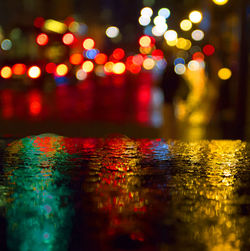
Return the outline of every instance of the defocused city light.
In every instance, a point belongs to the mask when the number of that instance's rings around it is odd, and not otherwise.
[[[35,18],[35,19],[33,23],[36,28],[42,28],[44,24],[45,21],[43,17],[39,17]]]
[[[174,65],[181,64],[185,64],[185,60],[182,58],[176,58],[174,61]]]
[[[141,16],[146,16],[151,17],[153,15],[153,11],[152,8],[148,7],[144,7],[143,10],[142,8],[140,14],[141,12]]]
[[[197,23],[201,22],[202,18],[202,13],[199,11],[193,11],[189,14],[189,18],[192,23]]]
[[[66,32],[67,28],[67,27],[64,23],[51,19],[47,19],[49,20],[46,20],[43,27],[45,27],[43,28],[49,31],[52,31],[53,32],[62,34]]]
[[[15,66],[14,64],[12,68],[13,74],[17,75],[21,75],[25,74],[26,68],[27,67],[23,64],[15,64]]]
[[[162,16],[166,19],[170,17],[170,13],[171,13],[169,9],[167,8],[162,8],[158,11],[158,15],[161,16]]]
[[[49,40],[47,35],[48,34],[43,33],[39,34],[36,38],[36,41],[38,45],[43,46],[47,44]]]
[[[162,16],[156,16],[153,21],[156,26],[159,25],[167,23],[166,22],[165,18]]]
[[[46,72],[50,74],[54,73],[56,68],[56,64],[52,62],[47,64],[46,63],[45,70]]]
[[[158,49],[154,49],[156,50],[152,51],[152,58],[155,60],[160,60],[164,58],[164,54],[162,50]]]
[[[70,32],[71,32],[75,33],[79,31],[80,26],[78,22],[74,21],[72,22],[71,22],[68,28]]]
[[[92,49],[88,50],[84,52],[84,56],[88,58],[89,59],[94,59],[99,52],[99,50],[95,49]]]
[[[28,74],[29,77],[35,79],[40,77],[41,73],[41,69],[37,66],[31,66],[28,70],[27,74]]]
[[[143,26],[146,26],[150,24],[151,20],[152,19],[148,16],[140,16],[138,20],[139,24]]]
[[[139,43],[141,47],[150,47],[151,45],[151,38],[149,36],[145,35],[146,36],[142,36],[139,40]]]
[[[164,37],[167,41],[175,41],[177,39],[177,35],[178,36],[176,31],[174,30],[169,30],[165,32]]]
[[[118,60],[122,60],[120,59],[124,58],[125,54],[124,50],[122,48],[118,48],[114,50],[112,54],[114,58],[114,59]]]
[[[70,45],[74,43],[75,38],[73,34],[71,33],[66,33],[65,35],[64,33],[62,40],[65,45]]]
[[[70,63],[74,65],[78,65],[82,63],[83,59],[83,58],[82,54],[78,53],[75,53],[71,55],[69,59]]]
[[[206,56],[210,56],[214,54],[215,50],[214,46],[213,46],[209,44],[208,44],[203,47],[203,51]]]
[[[189,31],[192,27],[192,22],[190,20],[186,19],[182,20],[180,24],[180,28],[184,31]]]
[[[11,49],[12,48],[12,44],[11,40],[8,39],[4,39],[1,43],[1,48],[6,51]]]
[[[65,76],[68,72],[68,66],[64,64],[59,64],[56,68],[56,75],[59,76]]]
[[[114,64],[113,62],[109,62],[105,63],[104,67],[104,71],[107,73],[112,73]]]
[[[85,50],[89,50],[94,48],[95,44],[95,41],[91,38],[86,38],[83,42],[83,47]]]
[[[195,60],[191,60],[190,62],[189,60],[188,66],[189,70],[194,71],[196,71],[200,69],[200,66],[199,62]]]
[[[213,2],[217,5],[223,5],[227,3],[229,1],[227,0],[213,0]]]
[[[76,74],[76,78],[81,81],[85,80],[87,77],[87,72],[82,69],[78,69],[80,70],[77,70]]]
[[[186,69],[185,65],[181,63],[177,63],[179,64],[176,64],[174,70],[176,74],[181,75],[185,73]]]
[[[132,58],[132,63],[136,65],[142,65],[144,60],[143,56],[139,54],[138,55],[134,55]]]
[[[2,68],[1,71],[1,77],[7,79],[11,77],[12,75],[12,71],[10,67],[8,66],[6,66]]]
[[[88,73],[93,71],[94,67],[94,65],[92,61],[86,60],[88,61],[85,61],[82,65],[82,69],[86,72]]]
[[[103,53],[99,53],[99,55],[98,53],[94,59],[97,65],[98,64],[105,64],[107,61],[107,55]]]
[[[197,30],[199,29],[195,30],[194,30],[191,35],[192,39],[196,41],[199,41],[203,39],[204,37],[204,32],[201,30]]]
[[[116,74],[123,74],[125,72],[126,68],[124,63],[120,62],[116,63],[115,63],[113,67],[113,72]]]
[[[172,47],[177,45],[178,39],[174,39],[176,40],[166,40],[167,45],[172,46]]]
[[[143,65],[144,69],[149,70],[153,69],[155,65],[155,61],[151,58],[147,58],[143,61]]]
[[[231,78],[232,73],[230,69],[228,68],[221,68],[218,72],[218,77],[223,80],[227,80],[227,79]]]
[[[204,54],[201,52],[195,52],[192,57],[193,60],[199,61],[203,61],[204,59]]]
[[[107,37],[112,38],[114,38],[118,36],[120,31],[119,32],[119,28],[115,26],[111,26],[106,29],[106,33]]]

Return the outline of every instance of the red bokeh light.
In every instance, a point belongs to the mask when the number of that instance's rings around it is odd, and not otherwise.
[[[18,64],[13,65],[12,70],[13,74],[17,75],[21,75],[25,74],[26,68],[27,67],[23,64],[18,63]]]
[[[203,51],[206,56],[210,56],[214,54],[215,50],[214,46],[209,44],[208,44],[203,47]]]
[[[204,60],[204,54],[201,52],[195,52],[192,57],[193,60],[202,61]]]
[[[56,64],[51,62],[52,63],[48,63],[45,67],[45,70],[46,72],[51,74],[55,72],[56,66]]]
[[[64,33],[62,40],[65,45],[72,45],[74,42],[75,38],[73,34],[71,33],[66,33],[65,35]]]
[[[153,51],[152,54],[153,59],[158,60],[159,60],[163,59],[164,55],[163,51],[159,49],[157,49]]]
[[[45,21],[43,17],[39,17],[35,18],[35,19],[33,23],[36,28],[41,28],[44,24]]]
[[[121,60],[125,55],[125,53],[123,49],[119,48],[118,48],[114,50],[113,53],[113,58],[117,60]]]
[[[47,44],[49,39],[48,38],[47,34],[43,33],[42,33],[38,35],[36,39],[37,44],[41,46],[43,46]]]

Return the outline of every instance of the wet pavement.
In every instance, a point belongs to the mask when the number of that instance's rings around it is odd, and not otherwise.
[[[26,137],[18,140],[4,139],[0,140],[0,160],[1,170],[0,181],[1,197],[0,201],[1,229],[0,243],[3,250],[150,250],[250,250],[249,234],[250,228],[250,144],[240,141],[220,140],[191,142],[175,141],[165,141],[161,139],[132,139],[122,135],[115,135],[104,138],[69,138],[51,134]]]

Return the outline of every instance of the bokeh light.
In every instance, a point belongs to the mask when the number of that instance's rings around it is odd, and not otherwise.
[[[143,56],[139,54],[135,55],[132,57],[132,63],[136,65],[142,65],[144,60]]]
[[[156,26],[159,25],[167,23],[166,22],[165,18],[162,16],[156,16],[153,21]]]
[[[27,73],[30,78],[35,79],[40,77],[41,73],[41,69],[37,66],[32,66],[28,69],[28,73]]]
[[[98,53],[94,59],[97,65],[98,64],[105,64],[107,61],[107,55],[103,53],[99,53],[99,55]]]
[[[164,33],[164,38],[168,41],[175,41],[177,39],[177,35],[178,36],[176,31],[174,30],[169,30]]]
[[[152,70],[153,69],[155,65],[155,61],[151,58],[147,58],[143,61],[143,65],[144,69],[148,70]]]
[[[87,77],[87,73],[82,69],[78,69],[80,70],[77,70],[76,74],[76,78],[81,81],[85,80]]]
[[[139,43],[141,47],[150,47],[151,45],[151,38],[149,36],[145,35],[146,36],[142,36],[139,40]]]
[[[143,26],[146,26],[150,24],[151,20],[152,19],[148,16],[140,16],[138,20],[139,24]]]
[[[95,44],[95,41],[91,38],[86,38],[83,42],[83,47],[85,50],[89,50],[94,48]]]
[[[213,2],[217,5],[224,5],[229,1],[227,0],[213,0]]]
[[[113,67],[113,73],[118,74],[119,74],[119,75],[124,73],[126,69],[126,67],[124,63],[120,62],[116,63],[115,63]]]
[[[36,38],[36,43],[41,46],[43,46],[47,44],[49,40],[48,35],[44,33],[39,34]]]
[[[19,63],[18,64],[14,64],[12,68],[13,74],[17,75],[21,75],[25,74],[26,68],[27,67],[23,64]]]
[[[112,54],[114,58],[114,59],[118,60],[122,60],[120,59],[124,58],[125,54],[125,52],[122,48],[118,48],[114,50]]]
[[[153,11],[152,8],[148,7],[145,7],[141,9],[141,16],[146,16],[151,17],[153,15]]]
[[[83,55],[79,53],[75,53],[71,55],[69,59],[71,64],[76,65],[78,65],[82,63],[83,59]]]
[[[88,61],[85,61],[82,65],[82,70],[83,70],[88,73],[93,71],[94,67],[94,65],[92,61],[86,60]]]
[[[152,51],[152,58],[155,60],[160,60],[164,58],[164,54],[162,50],[158,49],[154,49],[156,50]]]
[[[65,45],[70,45],[74,43],[75,38],[73,34],[71,33],[67,33],[63,35],[62,40]]]
[[[41,28],[44,24],[45,21],[43,17],[39,17],[35,18],[35,19],[33,23],[36,28]]]
[[[189,61],[188,65],[188,69],[192,71],[196,71],[200,69],[200,65],[198,61],[194,60],[190,60],[192,61]]]
[[[202,13],[200,11],[194,10],[196,11],[192,11],[189,15],[189,18],[192,23],[197,23],[201,22],[202,18]]]
[[[176,58],[174,61],[174,65],[181,64],[185,64],[185,60],[182,58]]]
[[[190,20],[186,19],[182,20],[180,24],[180,28],[184,31],[189,31],[192,27],[192,22]]]
[[[75,33],[79,31],[80,26],[78,22],[74,21],[70,23],[68,28],[70,32],[71,32]]]
[[[64,64],[59,64],[56,68],[56,75],[59,76],[65,76],[68,72],[68,66]]]
[[[11,49],[12,48],[12,44],[11,40],[8,39],[4,39],[1,43],[1,48],[6,51]]]
[[[111,38],[115,38],[119,35],[119,31],[120,32],[118,27],[114,26],[111,26],[106,29],[106,33],[107,37]]]
[[[203,61],[204,59],[204,54],[201,52],[195,52],[192,57],[193,60],[199,61]]]
[[[104,67],[104,71],[107,73],[112,73],[113,69],[114,63],[110,61],[110,62],[105,63]]]
[[[228,68],[221,68],[218,72],[218,77],[223,80],[227,80],[227,79],[231,78],[232,74],[231,70]]]
[[[214,54],[215,50],[214,46],[209,44],[208,44],[203,47],[203,51],[206,56],[210,56]]]
[[[62,34],[66,32],[67,28],[67,27],[64,23],[51,19],[47,19],[49,20],[46,20],[43,27],[45,27],[43,28],[49,31],[52,31],[53,32]]]
[[[162,16],[166,19],[169,18],[171,13],[169,9],[167,8],[162,8],[158,11],[158,15],[161,16]]]
[[[99,52],[99,50],[95,49],[92,49],[88,50],[84,52],[84,56],[88,58],[89,59],[94,59]]]
[[[52,62],[51,62],[47,64],[46,63],[45,70],[46,72],[51,74],[55,72],[56,68],[56,64]]]
[[[11,77],[12,75],[12,71],[10,67],[8,66],[4,66],[1,70],[1,77],[7,79]]]
[[[194,30],[191,34],[192,39],[196,41],[199,41],[203,39],[204,37],[204,32],[202,30],[196,29],[198,30]]]
[[[174,70],[176,74],[180,75],[184,74],[186,70],[186,66],[184,64],[180,63],[179,63],[175,65]]]

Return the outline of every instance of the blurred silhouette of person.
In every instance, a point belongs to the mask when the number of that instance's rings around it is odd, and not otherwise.
[[[167,65],[163,74],[161,81],[160,86],[163,92],[164,97],[163,114],[163,124],[161,130],[161,137],[169,139],[176,139],[178,136],[178,131],[176,118],[175,111],[175,102],[178,97],[186,100],[189,88],[181,76],[175,73],[174,67],[174,56],[173,51],[168,51],[166,57],[167,61]]]

